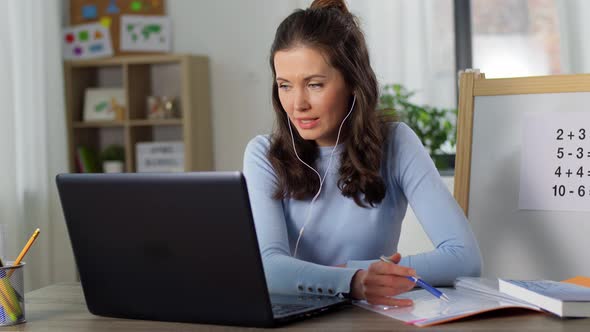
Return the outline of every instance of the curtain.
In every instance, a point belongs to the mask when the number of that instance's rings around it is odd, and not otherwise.
[[[565,74],[571,74],[590,73],[590,44],[587,37],[590,32],[590,22],[588,19],[588,13],[590,13],[590,2],[583,0],[555,0],[558,17],[560,34],[560,48],[562,72]]]
[[[61,2],[57,0],[3,0],[0,4],[0,43],[2,47],[0,54],[0,160],[0,223],[4,242],[0,249],[4,249],[3,259],[9,261],[14,260],[34,230],[39,226],[41,234],[25,258],[25,287],[27,291],[51,284],[58,281],[74,281],[76,277],[71,248],[67,236],[54,180],[56,174],[67,170],[67,149],[62,65],[61,58]]]

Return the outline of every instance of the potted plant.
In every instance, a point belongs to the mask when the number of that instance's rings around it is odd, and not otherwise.
[[[445,145],[453,150],[456,143],[456,127],[450,120],[457,117],[457,109],[446,109],[433,107],[425,105],[420,106],[410,102],[410,98],[416,93],[409,91],[401,84],[384,85],[379,101],[379,109],[384,115],[393,116],[404,122],[415,131],[432,158],[436,166],[439,170],[450,169],[454,169],[454,154],[445,153],[441,148]]]
[[[106,173],[122,173],[124,168],[125,152],[124,148],[120,145],[113,144],[108,146],[102,151],[100,155],[103,167],[103,171]]]

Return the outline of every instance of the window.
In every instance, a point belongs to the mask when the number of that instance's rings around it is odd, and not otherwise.
[[[473,68],[477,68],[489,78],[497,77],[536,76],[562,73],[560,54],[560,39],[557,10],[555,0],[471,0],[471,24],[473,48]]]

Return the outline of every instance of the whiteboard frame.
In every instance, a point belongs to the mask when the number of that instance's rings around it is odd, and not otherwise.
[[[490,96],[524,94],[564,93],[571,92],[590,92],[590,74],[559,75],[528,77],[504,78],[486,79],[485,74],[470,70],[460,74],[459,85],[459,99],[457,125],[457,141],[454,186],[454,196],[468,218],[472,147],[473,129],[474,108],[475,96]]]

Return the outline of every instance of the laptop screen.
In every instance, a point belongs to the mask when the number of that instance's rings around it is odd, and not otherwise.
[[[88,307],[93,314],[108,316],[161,320],[203,322],[261,326],[272,320],[269,298],[249,203],[245,179],[240,172],[156,173],[96,174],[60,174],[56,179],[68,230]]]

